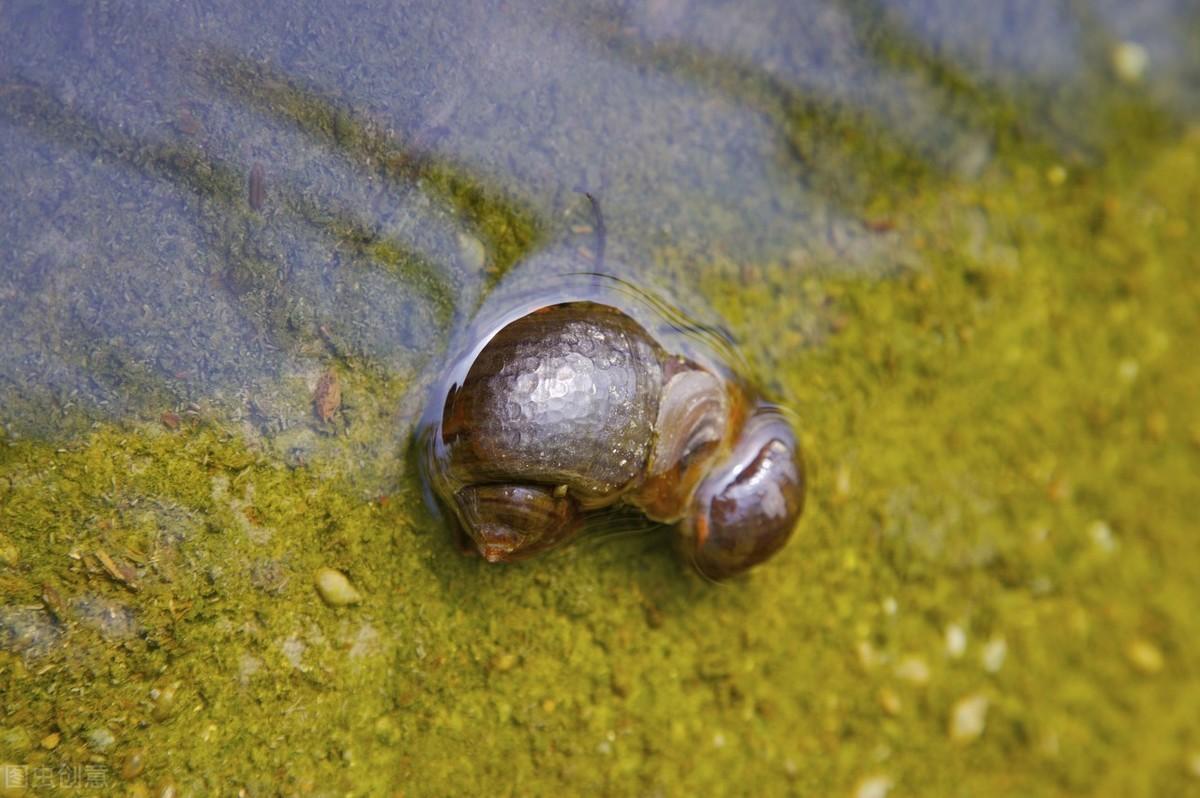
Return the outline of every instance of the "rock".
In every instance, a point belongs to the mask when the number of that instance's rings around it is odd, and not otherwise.
[[[967,645],[967,636],[965,631],[960,624],[949,624],[945,630],[945,646],[947,655],[952,658],[956,659],[961,657],[965,653]]]
[[[48,613],[43,610],[27,607],[0,606],[0,649],[17,653],[27,657],[37,657],[48,653],[61,636],[61,630]]]
[[[85,738],[89,747],[98,752],[103,753],[112,749],[116,742],[115,736],[108,728],[101,726],[86,731]]]
[[[316,571],[315,578],[316,587],[321,597],[329,606],[336,607],[345,606],[359,603],[363,597],[352,585],[346,576],[340,571],[327,567],[321,567]]]
[[[857,784],[853,793],[854,798],[886,798],[893,785],[892,779],[884,775],[874,775],[862,778]]]
[[[153,701],[152,715],[156,720],[165,721],[173,715],[177,704],[178,684],[172,684],[160,689],[151,690],[151,697]]]
[[[121,775],[124,780],[129,781],[138,777],[144,770],[146,762],[146,753],[145,749],[138,748],[130,751],[125,757],[122,763],[121,770]]]
[[[314,413],[319,420],[326,423],[330,421],[340,408],[342,398],[340,381],[337,374],[332,370],[327,370],[319,377],[313,397]]]
[[[82,624],[95,630],[106,639],[112,641],[128,639],[136,634],[140,628],[133,610],[120,602],[95,594],[86,594],[71,601],[71,608]]]
[[[986,722],[986,717],[989,705],[989,699],[983,694],[975,693],[959,699],[952,708],[949,727],[949,735],[954,742],[965,744],[973,741],[983,734]]]
[[[1111,64],[1114,72],[1118,79],[1127,84],[1134,84],[1140,82],[1149,64],[1149,56],[1145,48],[1136,42],[1125,41],[1117,43],[1112,49],[1110,55]]]
[[[881,709],[887,714],[891,716],[896,716],[900,714],[903,708],[902,702],[899,696],[895,691],[888,687],[882,687],[878,694],[878,699]]]
[[[895,673],[897,677],[911,684],[919,686],[927,684],[930,679],[930,670],[924,659],[914,655],[910,655],[899,661],[895,669]]]
[[[1003,637],[996,636],[990,639],[985,645],[980,657],[981,663],[984,669],[990,673],[997,673],[1003,665],[1006,658],[1007,650],[1007,644]]]
[[[1163,669],[1164,659],[1162,653],[1154,644],[1147,640],[1140,638],[1131,642],[1126,649],[1126,656],[1135,669],[1146,675],[1154,675]]]
[[[463,265],[468,271],[479,272],[483,267],[486,260],[486,254],[484,246],[475,236],[465,232],[458,232],[458,239],[459,254]]]

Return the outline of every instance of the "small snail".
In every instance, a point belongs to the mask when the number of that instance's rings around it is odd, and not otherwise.
[[[787,542],[803,509],[805,490],[804,468],[794,432],[782,414],[726,368],[670,352],[633,317],[612,304],[580,299],[530,307],[496,322],[462,357],[438,388],[423,426],[421,459],[428,487],[453,515],[476,551],[491,562],[517,561],[557,547],[578,535],[588,514],[621,503],[636,507],[652,520],[675,525],[677,549],[702,575],[715,580],[735,575],[769,558]]]

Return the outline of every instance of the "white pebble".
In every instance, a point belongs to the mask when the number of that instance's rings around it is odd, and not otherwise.
[[[956,659],[962,656],[965,652],[967,645],[967,636],[965,630],[958,624],[951,624],[946,627],[945,634],[945,641],[946,653],[952,658]]]
[[[989,703],[987,696],[977,693],[960,698],[952,708],[951,715],[949,733],[952,740],[961,743],[968,743],[978,738],[984,731]]]
[[[883,775],[874,775],[861,779],[858,783],[853,794],[855,798],[886,798],[893,785],[893,781],[890,777]]]
[[[924,660],[917,656],[907,656],[897,664],[895,671],[897,677],[905,681],[918,686],[928,684],[930,677],[930,669]]]
[[[1118,43],[1111,51],[1111,62],[1116,76],[1122,81],[1129,84],[1137,83],[1142,79],[1149,64],[1149,55],[1145,48],[1138,43],[1126,41]]]
[[[1088,534],[1094,545],[1102,551],[1108,553],[1114,551],[1117,547],[1117,542],[1112,529],[1109,524],[1102,520],[1095,520],[1088,526]]]
[[[985,645],[981,654],[981,663],[984,669],[990,673],[997,673],[1002,667],[1006,658],[1007,650],[1007,644],[1003,637],[996,636],[990,639]]]
[[[1132,382],[1137,378],[1139,371],[1139,363],[1134,359],[1128,358],[1121,361],[1118,365],[1118,376],[1125,382]]]

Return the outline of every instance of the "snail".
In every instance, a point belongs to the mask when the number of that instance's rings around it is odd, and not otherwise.
[[[633,506],[653,521],[674,525],[676,549],[702,575],[716,581],[738,574],[776,554],[789,539],[805,504],[805,471],[795,433],[781,411],[765,400],[742,378],[713,360],[673,353],[642,324],[615,304],[584,298],[531,306],[492,322],[436,389],[422,427],[420,457],[427,488],[457,521],[465,551],[475,550],[490,562],[514,562],[545,552],[576,538],[588,516],[618,504]]]

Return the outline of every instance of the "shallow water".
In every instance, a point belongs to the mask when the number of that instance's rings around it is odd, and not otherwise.
[[[496,787],[527,795],[581,788],[618,794],[975,794],[1185,794],[1200,791],[1200,702],[1194,499],[1200,458],[1199,369],[1188,351],[1198,320],[1200,21],[1189,3],[996,3],[972,12],[941,2],[550,4],[164,4],[40,3],[0,2],[0,632],[0,759],[35,776],[75,765],[115,786],[128,753],[145,748],[144,786],[172,779],[190,793],[443,795]],[[599,268],[666,298],[704,325],[727,332],[762,383],[796,412],[813,469],[809,514],[786,552],[745,581],[717,589],[679,568],[661,534],[613,536],[506,569],[462,558],[422,504],[409,439],[452,343],[476,318],[570,273]],[[319,566],[344,570],[362,601],[330,608],[312,586]],[[340,401],[313,404],[321,376],[336,380]],[[606,244],[600,260],[590,194],[601,208]]]

